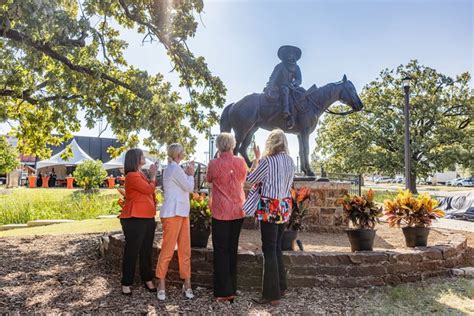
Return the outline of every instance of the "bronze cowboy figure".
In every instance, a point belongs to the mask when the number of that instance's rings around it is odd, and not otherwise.
[[[293,114],[290,107],[290,92],[297,92],[304,93],[304,89],[300,87],[302,81],[302,77],[300,69],[296,62],[301,58],[302,52],[298,47],[286,45],[280,47],[277,54],[279,59],[283,62],[276,65],[264,90],[264,94],[270,102],[280,101],[283,109],[283,115],[287,120],[287,126],[289,129],[293,128],[295,123]]]

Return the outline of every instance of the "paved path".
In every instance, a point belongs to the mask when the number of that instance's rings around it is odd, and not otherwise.
[[[444,218],[436,221],[434,221],[432,226],[434,227],[453,230],[458,230],[463,231],[474,232],[474,222],[464,221],[465,220],[445,219]]]

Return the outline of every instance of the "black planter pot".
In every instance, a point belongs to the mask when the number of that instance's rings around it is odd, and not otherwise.
[[[430,231],[430,227],[403,227],[402,230],[404,234],[406,242],[406,246],[409,247],[426,247],[427,245],[428,236]]]
[[[208,241],[211,231],[209,230],[201,230],[193,229],[191,226],[191,247],[198,248],[206,248],[208,243]]]
[[[351,251],[372,251],[373,247],[376,230],[370,229],[349,229],[345,230],[348,236],[351,246]]]
[[[296,240],[298,236],[298,231],[286,230],[285,230],[283,234],[282,241],[282,250],[285,251],[294,251],[296,248]]]

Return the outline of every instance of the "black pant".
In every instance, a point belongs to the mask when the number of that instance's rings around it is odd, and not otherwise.
[[[122,264],[122,285],[127,286],[131,286],[134,282],[135,270],[137,258],[139,256],[140,275],[143,282],[149,281],[153,279],[152,264],[152,250],[155,231],[156,223],[154,218],[129,218],[120,220],[125,237],[125,246]]]
[[[217,297],[225,297],[235,295],[237,288],[237,258],[239,238],[241,229],[243,223],[243,219],[231,220],[219,220],[212,218],[212,225],[213,259],[213,274],[214,296]]]
[[[283,234],[285,225],[283,224],[276,224],[260,221],[262,244],[262,249],[264,256],[264,264],[262,294],[262,299],[273,300],[279,300],[281,296],[281,292],[285,291],[287,288],[286,274],[283,260],[281,247]]]

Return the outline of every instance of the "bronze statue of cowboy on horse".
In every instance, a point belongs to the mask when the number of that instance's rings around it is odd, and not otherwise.
[[[281,102],[283,115],[287,120],[287,128],[292,129],[295,123],[290,106],[290,98],[291,94],[295,94],[292,99],[296,100],[305,93],[305,89],[300,86],[302,82],[302,77],[300,68],[297,64],[297,61],[301,58],[302,52],[298,47],[286,45],[280,47],[277,54],[282,63],[277,64],[275,67],[264,90],[264,93],[269,102]]]

